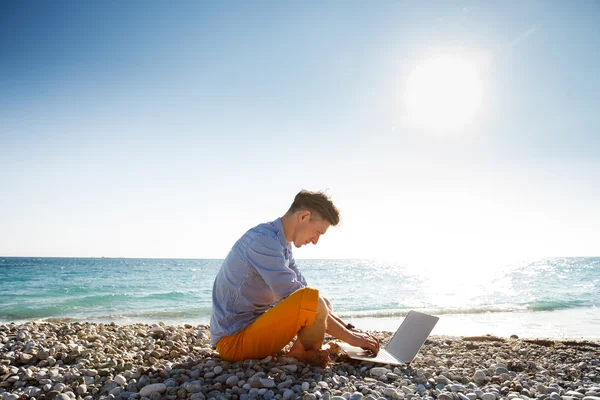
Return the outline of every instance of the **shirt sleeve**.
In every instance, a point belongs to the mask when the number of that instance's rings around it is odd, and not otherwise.
[[[307,282],[305,278],[299,270],[295,262],[295,260],[291,251],[291,249],[288,249],[289,254],[290,258],[289,263],[289,268],[296,274],[296,278],[303,286],[304,287],[308,286]]]
[[[273,239],[268,237],[258,237],[252,242],[248,248],[247,253],[248,260],[254,267],[274,293],[281,297],[285,297],[304,286],[294,271],[286,266],[283,249],[280,243]]]

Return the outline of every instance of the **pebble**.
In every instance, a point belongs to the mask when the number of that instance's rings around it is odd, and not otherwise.
[[[600,400],[600,343],[596,341],[540,341],[523,339],[439,337],[431,336],[409,368],[344,360],[334,356],[327,368],[310,367],[292,358],[275,355],[259,360],[248,360],[238,363],[224,362],[210,345],[210,334],[207,326],[125,325],[71,322],[56,324],[44,323],[0,324],[0,399],[7,400],[42,398],[49,400],[127,400],[189,399],[194,400],[225,399],[364,400],[396,399],[403,400]],[[393,335],[388,332],[372,332],[385,344]]]
[[[147,397],[151,395],[151,394],[155,392],[159,393],[163,393],[165,392],[167,388],[165,384],[163,383],[157,383],[155,384],[151,384],[144,387],[139,391],[139,395],[142,397]]]
[[[484,371],[477,369],[479,370],[476,370],[472,378],[472,381],[479,384],[483,383],[487,381],[487,377]]]
[[[235,375],[234,375],[227,378],[226,383],[227,386],[232,387],[237,386],[239,382],[239,378]]]
[[[379,367],[373,367],[375,368],[371,368],[370,373],[372,376],[376,376],[379,377],[384,375],[390,372],[387,368]]]
[[[114,381],[121,386],[123,386],[123,387],[127,385],[127,381],[125,377],[121,375],[118,375],[114,377]]]

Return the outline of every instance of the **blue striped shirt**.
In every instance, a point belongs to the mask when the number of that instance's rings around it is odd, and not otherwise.
[[[252,323],[272,306],[295,291],[308,285],[296,265],[292,253],[291,244],[287,243],[281,219],[279,218],[272,222],[261,224],[247,231],[233,246],[218,272],[213,286],[212,299],[212,315],[210,325],[212,346],[216,345],[222,337],[236,334]]]

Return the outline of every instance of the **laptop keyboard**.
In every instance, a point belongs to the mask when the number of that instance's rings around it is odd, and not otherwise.
[[[399,360],[394,357],[388,352],[384,350],[381,350],[376,357],[379,360],[386,361],[392,364],[397,364],[401,363]]]

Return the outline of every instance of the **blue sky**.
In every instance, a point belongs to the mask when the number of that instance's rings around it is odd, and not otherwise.
[[[249,227],[282,215],[299,189],[327,190],[342,210],[343,225],[328,232],[317,246],[298,249],[297,258],[381,257],[408,260],[429,257],[465,259],[600,255],[596,232],[600,222],[600,78],[600,3],[591,0],[572,3],[553,1],[490,2],[461,1],[419,2],[386,1],[276,2],[103,2],[2,2],[0,15],[0,256],[224,257],[235,240]],[[482,100],[475,116],[465,126],[436,130],[408,122],[404,90],[413,71],[441,54],[460,58],[477,70]],[[439,119],[440,110],[427,110],[426,122]],[[461,90],[449,93],[460,106]]]

